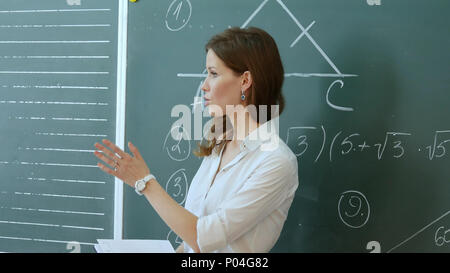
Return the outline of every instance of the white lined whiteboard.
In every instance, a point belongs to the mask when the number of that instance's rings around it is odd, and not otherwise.
[[[117,37],[118,1],[102,0],[78,0],[27,1],[21,0],[0,3],[0,142],[3,148],[0,154],[0,252],[67,252],[67,242],[80,242],[81,252],[92,252],[97,238],[113,238],[114,208],[114,179],[102,173],[96,166],[96,159],[93,155],[94,143],[104,138],[114,140],[116,132]]]

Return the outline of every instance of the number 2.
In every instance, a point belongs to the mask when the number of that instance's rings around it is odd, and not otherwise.
[[[376,5],[378,6],[381,5],[381,0],[367,0],[367,4],[371,6]]]
[[[371,250],[370,253],[381,253],[381,246],[379,242],[377,241],[370,241],[369,243],[368,241],[366,248],[367,250]]]
[[[71,241],[73,242],[68,242],[66,246],[67,251],[68,250],[73,250],[69,253],[80,253],[81,251],[80,243],[79,242]]]

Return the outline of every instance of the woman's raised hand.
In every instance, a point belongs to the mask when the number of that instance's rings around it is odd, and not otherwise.
[[[118,178],[133,188],[136,181],[143,178],[151,172],[148,167],[137,148],[130,142],[128,142],[128,146],[133,156],[123,151],[109,140],[103,139],[102,141],[105,146],[104,146],[99,143],[95,143],[95,147],[102,152],[96,151],[94,152],[95,156],[103,162],[97,164],[100,169],[105,172]]]

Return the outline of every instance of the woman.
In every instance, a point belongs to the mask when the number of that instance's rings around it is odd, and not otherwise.
[[[162,219],[183,241],[176,252],[268,252],[275,245],[286,219],[298,185],[298,174],[296,157],[273,129],[278,118],[271,111],[266,113],[269,121],[266,122],[260,111],[247,112],[248,106],[253,106],[257,109],[271,109],[270,105],[277,105],[279,114],[283,111],[284,101],[281,91],[284,75],[284,71],[276,43],[269,34],[259,28],[231,28],[212,38],[206,45],[206,63],[208,74],[201,89],[205,92],[205,105],[215,106],[215,112],[209,108],[215,122],[211,127],[207,141],[202,142],[195,154],[204,158],[200,167],[191,183],[184,208],[172,199],[153,177],[148,176],[151,172],[136,147],[128,143],[132,156],[124,152],[107,140],[102,141],[112,152],[103,145],[96,143],[96,147],[104,153],[97,151],[94,154],[108,165],[97,164],[103,171],[117,177],[144,195]],[[226,111],[227,106],[243,106],[234,108],[235,112],[230,113]],[[148,183],[140,181],[141,188],[135,182],[145,177]],[[243,137],[237,132],[244,132]]]

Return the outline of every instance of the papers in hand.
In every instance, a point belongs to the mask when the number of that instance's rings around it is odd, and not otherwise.
[[[168,240],[114,240],[98,239],[98,244],[94,245],[97,253],[175,253],[175,251],[171,244]]]

